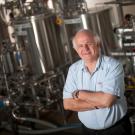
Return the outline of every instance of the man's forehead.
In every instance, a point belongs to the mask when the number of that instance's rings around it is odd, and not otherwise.
[[[87,42],[85,41],[89,42],[87,41],[91,42],[94,42],[95,40],[94,41],[94,36],[89,34],[79,33],[81,34],[76,35],[75,39],[78,43],[79,41],[82,42]]]

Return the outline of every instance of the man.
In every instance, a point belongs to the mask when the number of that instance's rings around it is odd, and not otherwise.
[[[124,96],[124,75],[123,68],[122,64],[113,58],[102,55],[100,49],[101,44],[100,43],[100,38],[96,35],[91,32],[91,31],[83,29],[76,33],[73,39],[73,46],[76,51],[81,59],[70,66],[67,77],[63,92],[63,102],[65,110],[77,111],[79,119],[82,123],[83,130],[85,135],[131,135],[131,125],[129,119],[127,115],[127,105],[126,100]]]

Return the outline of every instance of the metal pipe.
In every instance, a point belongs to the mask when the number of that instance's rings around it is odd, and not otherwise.
[[[61,131],[75,128],[79,128],[81,127],[81,123],[72,123],[64,125],[63,125],[59,127],[56,125],[47,121],[44,121],[32,118],[21,117],[17,117],[15,113],[15,112],[18,108],[17,107],[13,109],[12,112],[12,116],[17,120],[19,120],[27,122],[35,122],[33,123],[45,126],[50,127],[50,129],[47,129],[43,130],[45,129],[41,130],[43,129],[37,130],[30,130],[31,129],[25,128],[26,129],[28,129],[28,130],[24,130],[25,129],[22,130],[18,128],[18,133],[27,134],[36,134],[34,135],[42,134],[46,134],[50,133],[57,132]],[[6,129],[11,130],[10,127],[7,126]]]
[[[12,116],[17,120],[31,122],[36,123],[41,125],[46,126],[53,128],[57,128],[57,126],[56,125],[46,121],[44,121],[37,119],[26,117],[20,117],[16,116],[15,111],[19,108],[17,107],[13,109],[12,112]]]

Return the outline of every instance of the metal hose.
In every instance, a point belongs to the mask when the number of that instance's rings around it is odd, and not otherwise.
[[[18,108],[17,107],[13,109],[12,112],[12,116],[17,120],[19,120],[29,122],[33,122],[33,123],[45,126],[50,127],[49,129],[45,129],[33,130],[29,129],[31,128],[24,127],[23,129],[19,128],[19,125],[18,128],[18,133],[27,134],[36,134],[34,135],[42,134],[46,134],[50,133],[57,132],[69,129],[78,128],[82,127],[81,126],[81,123],[72,123],[63,125],[59,127],[56,125],[47,121],[44,121],[32,118],[21,117],[17,117],[15,113],[15,112]],[[11,130],[12,130],[11,127],[7,126],[6,129]]]

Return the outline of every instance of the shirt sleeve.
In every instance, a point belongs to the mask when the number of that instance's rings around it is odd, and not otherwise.
[[[76,90],[77,90],[77,86],[75,80],[75,75],[76,77],[74,69],[70,67],[68,72],[66,80],[63,91],[63,98],[72,98],[72,92]]]
[[[113,95],[115,95],[119,97],[121,97],[121,95],[123,95],[125,89],[124,78],[124,74],[123,67],[121,63],[117,62],[118,63],[113,63],[109,66],[108,71],[106,74],[103,84],[103,90],[105,93],[109,93]]]

